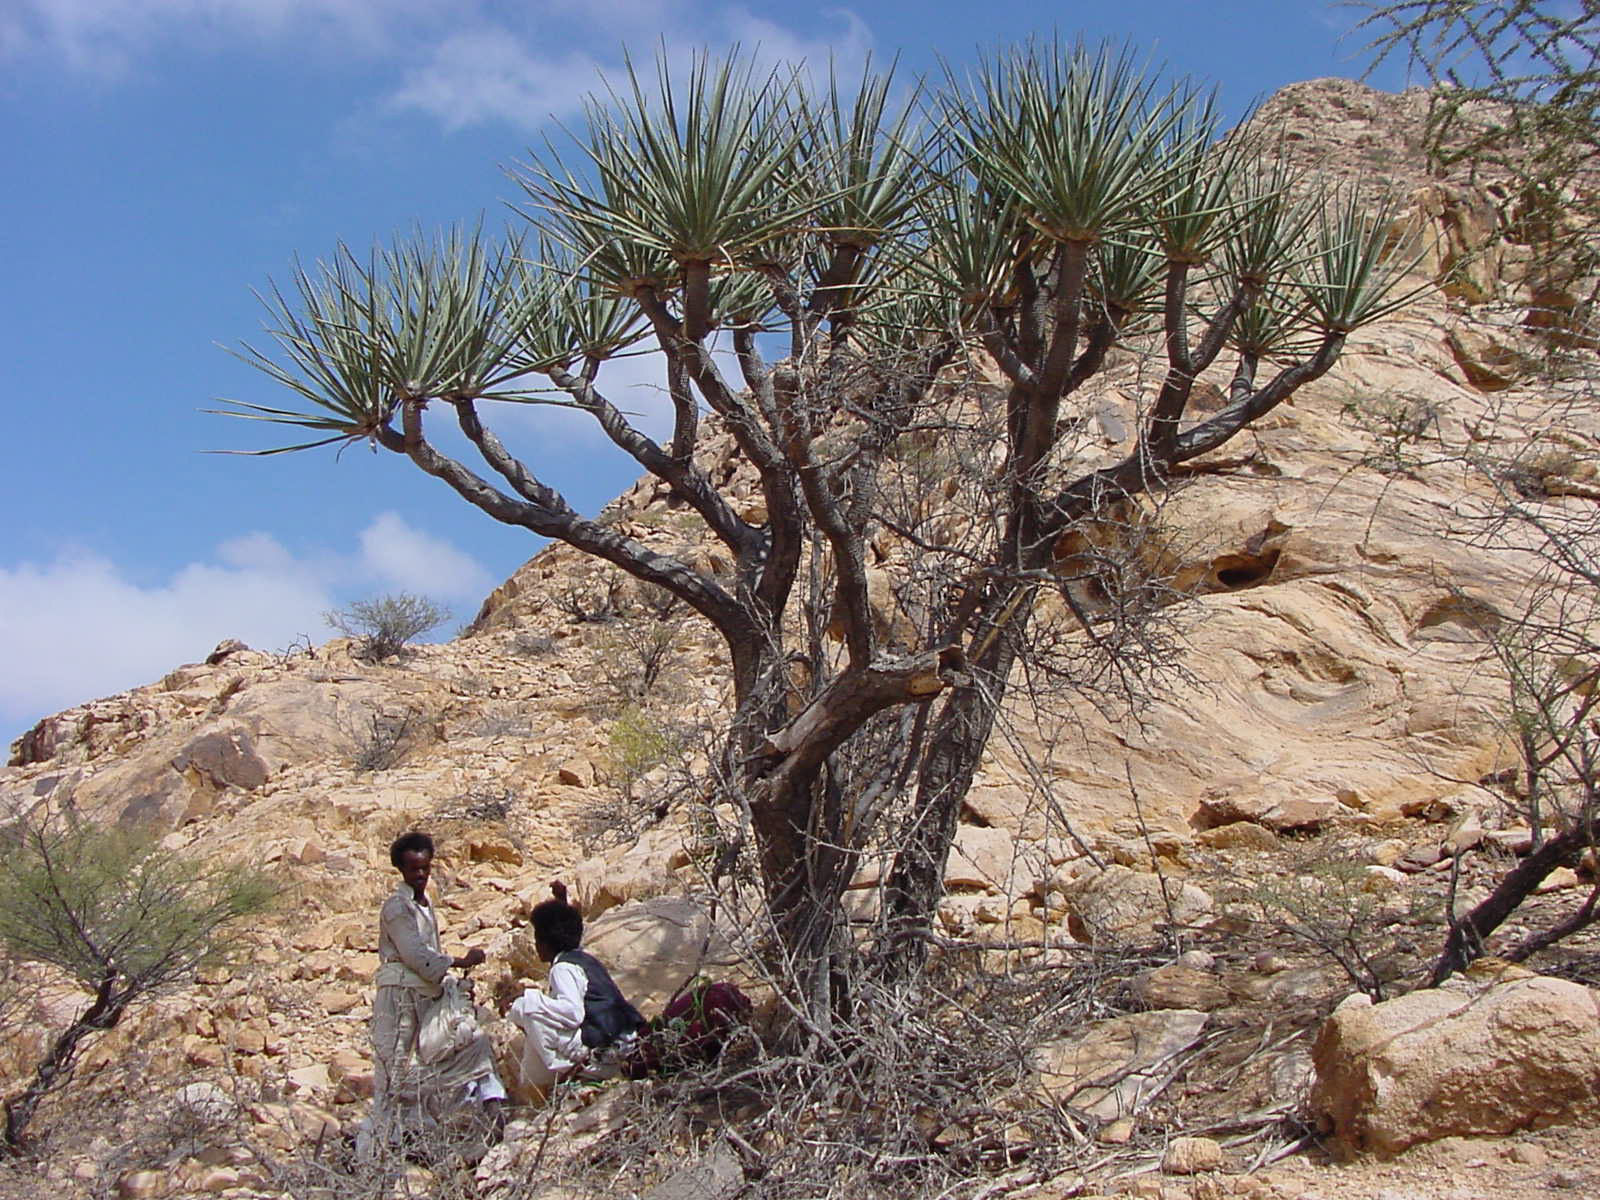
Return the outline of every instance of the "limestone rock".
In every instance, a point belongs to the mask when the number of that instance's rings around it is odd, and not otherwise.
[[[1471,385],[1486,391],[1496,391],[1508,388],[1531,369],[1524,356],[1504,340],[1480,328],[1467,327],[1452,329],[1447,335],[1448,343],[1465,378]]]
[[[1228,990],[1215,976],[1206,971],[1174,963],[1170,963],[1141,974],[1134,982],[1133,993],[1140,1003],[1150,1009],[1188,1009],[1210,1011],[1225,1006],[1231,998]]]
[[[624,995],[648,1016],[661,1007],[687,979],[698,973],[724,973],[732,964],[732,952],[723,931],[712,931],[707,910],[694,900],[661,897],[622,904],[586,925],[583,947],[605,963]]]
[[[341,989],[327,988],[318,993],[317,1001],[324,1011],[335,1015],[349,1012],[362,1002],[363,997],[358,993]]]
[[[958,827],[946,866],[945,883],[948,888],[978,888],[1007,895],[1022,895],[1032,890],[1039,879],[1049,877],[1048,861],[1031,847],[1020,846],[1010,832],[1003,828],[963,824]]]
[[[209,1166],[195,1173],[188,1183],[188,1187],[193,1191],[205,1194],[213,1194],[223,1192],[240,1186],[242,1181],[241,1173],[233,1168],[222,1166]]]
[[[677,826],[648,829],[634,844],[622,852],[584,860],[574,870],[575,900],[588,918],[593,918],[624,902],[645,899],[675,890],[678,882],[673,872],[688,863],[689,857],[684,844],[684,831]]]
[[[268,777],[267,765],[256,752],[253,739],[247,730],[236,727],[211,731],[192,740],[173,760],[173,768],[180,772],[194,770],[214,787],[238,786],[250,791],[264,784]]]
[[[1208,1020],[1207,1013],[1190,1010],[1156,1010],[1099,1021],[1073,1037],[1036,1046],[1031,1059],[1042,1091],[1050,1100],[1105,1122],[1138,1112],[1165,1087],[1177,1070],[1179,1054],[1197,1042]]]
[[[1070,929],[1075,937],[1098,945],[1144,943],[1156,940],[1158,928],[1169,924],[1169,918],[1180,925],[1194,924],[1210,914],[1214,906],[1211,897],[1199,887],[1178,880],[1139,873],[1125,867],[1113,866],[1104,871],[1081,876],[1067,885],[1066,894]]]
[[[247,652],[251,649],[247,644],[237,638],[227,638],[222,640],[204,660],[206,665],[218,665],[230,657],[241,652]]]
[[[117,1179],[115,1189],[118,1200],[150,1200],[167,1195],[170,1187],[170,1181],[164,1172],[153,1170],[139,1170],[125,1173]]]
[[[557,768],[556,776],[557,782],[567,786],[585,788],[594,786],[596,781],[596,771],[594,766],[588,759],[572,759]]]
[[[237,1114],[238,1105],[234,1098],[216,1084],[208,1081],[198,1081],[178,1088],[173,1098],[178,1107],[199,1121],[214,1124],[230,1120]]]
[[[1535,977],[1499,982],[1456,978],[1450,986],[1418,991],[1375,1005],[1365,995],[1348,997],[1325,1022],[1312,1049],[1316,1073],[1310,1102],[1346,1149],[1392,1154],[1415,1144],[1450,1136],[1498,1133],[1600,1117],[1600,997],[1584,986],[1555,978]]]
[[[1337,799],[1300,796],[1275,797],[1266,795],[1228,795],[1202,800],[1197,820],[1205,827],[1212,828],[1246,822],[1258,824],[1273,832],[1282,833],[1292,831],[1308,832],[1317,830],[1347,811]]]
[[[1208,848],[1220,850],[1239,850],[1272,851],[1280,846],[1279,838],[1269,829],[1252,821],[1234,821],[1203,830],[1197,836],[1197,840]]]
[[[744,1169],[738,1156],[724,1143],[719,1143],[699,1159],[681,1168],[643,1194],[643,1200],[722,1200],[741,1188],[745,1181]]]
[[[1208,1137],[1179,1137],[1173,1139],[1165,1149],[1161,1164],[1162,1171],[1168,1174],[1192,1175],[1203,1172],[1220,1170],[1224,1163],[1223,1151],[1219,1143]]]
[[[523,854],[519,847],[508,838],[501,836],[482,836],[469,841],[467,847],[468,859],[473,862],[488,862],[519,866],[523,864]]]

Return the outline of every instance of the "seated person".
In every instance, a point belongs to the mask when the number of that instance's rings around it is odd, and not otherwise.
[[[567,889],[561,882],[552,883],[553,897],[534,907],[531,917],[539,960],[550,964],[546,992],[530,988],[512,1003],[506,1015],[527,1034],[522,1061],[523,1082],[547,1097],[554,1083],[573,1076],[598,1079],[620,1075],[622,1061],[635,1048],[638,1032],[646,1025],[637,1010],[625,999],[602,963],[581,949],[583,922],[579,910],[567,902]]]

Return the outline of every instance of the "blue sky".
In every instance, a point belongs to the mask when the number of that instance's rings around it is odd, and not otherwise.
[[[262,427],[200,413],[215,397],[281,403],[271,383],[217,347],[255,336],[262,316],[250,291],[345,240],[359,247],[398,231],[478,219],[500,227],[517,192],[502,172],[540,138],[550,116],[569,118],[627,45],[638,54],[739,41],[775,58],[899,56],[911,72],[972,60],[976,48],[1041,32],[1128,39],[1175,69],[1217,82],[1230,112],[1293,80],[1362,72],[1357,43],[1339,41],[1349,17],[1319,0],[1135,0],[1065,4],[864,2],[848,7],[620,0],[2,0],[0,14],[0,357],[9,373],[0,473],[0,737],[8,740],[44,713],[151,679],[231,635],[272,650],[303,633],[322,641],[325,608],[398,588],[429,593],[469,619],[482,595],[538,548],[528,534],[494,524],[394,457],[353,449],[256,460],[201,453],[264,444]],[[581,509],[593,512],[637,474],[570,415],[542,409],[505,418],[503,436]],[[631,392],[642,411],[657,402],[651,389]]]

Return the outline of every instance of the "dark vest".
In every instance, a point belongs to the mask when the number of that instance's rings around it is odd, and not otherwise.
[[[587,984],[584,1000],[585,1013],[580,1032],[581,1040],[586,1047],[593,1048],[608,1046],[622,1036],[637,1030],[646,1024],[639,1012],[625,999],[604,966],[590,954],[580,949],[557,953],[553,962],[569,962],[580,966],[585,973]]]

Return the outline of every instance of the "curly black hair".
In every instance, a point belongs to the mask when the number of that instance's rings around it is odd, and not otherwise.
[[[582,915],[578,909],[567,901],[567,887],[558,880],[551,885],[553,897],[533,907],[531,918],[536,937],[546,943],[558,953],[577,949],[581,946],[583,927]]]
[[[423,853],[431,857],[435,851],[434,841],[429,834],[414,830],[403,834],[395,839],[390,846],[390,860],[393,867],[397,870],[401,868],[403,855],[410,852]]]

